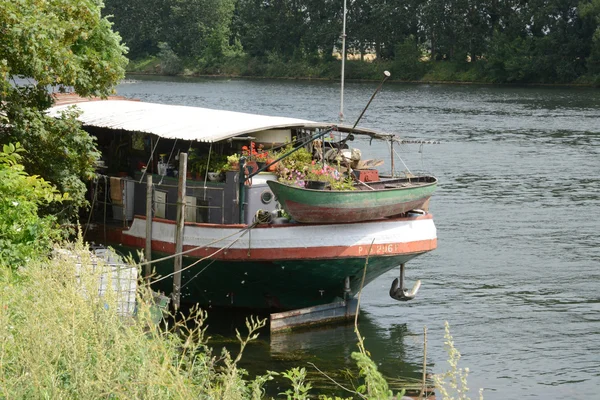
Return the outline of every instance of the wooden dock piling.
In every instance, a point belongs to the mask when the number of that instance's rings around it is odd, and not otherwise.
[[[150,262],[152,258],[151,253],[152,245],[151,247],[152,239],[152,219],[153,187],[152,175],[148,173],[147,178],[146,205],[146,224],[145,261]],[[144,276],[147,281],[151,275],[152,269],[152,265],[148,263],[145,265]]]
[[[177,213],[175,240],[175,252],[176,256],[174,262],[173,293],[172,292],[173,302],[173,306],[176,311],[179,309],[180,303],[181,277],[183,242],[183,238],[185,218],[186,177],[187,173],[187,153],[180,153],[179,157],[178,186]]]

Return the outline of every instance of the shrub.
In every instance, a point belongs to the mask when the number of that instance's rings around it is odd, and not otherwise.
[[[0,268],[9,267],[15,269],[48,254],[53,242],[60,237],[60,231],[54,216],[39,217],[38,208],[42,205],[58,202],[68,198],[68,194],[61,196],[56,188],[39,176],[31,176],[26,173],[21,163],[23,148],[18,143],[5,145],[0,153]]]

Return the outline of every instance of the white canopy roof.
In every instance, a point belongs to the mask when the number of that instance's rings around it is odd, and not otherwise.
[[[189,140],[205,142],[214,142],[245,134],[272,129],[295,128],[326,128],[332,124],[318,123],[306,120],[282,117],[275,117],[187,106],[169,105],[126,100],[85,101],[74,105],[82,111],[79,119],[83,125],[149,133],[154,134],[162,138]],[[50,116],[58,116],[60,112],[74,106],[71,104],[52,107],[48,112]]]

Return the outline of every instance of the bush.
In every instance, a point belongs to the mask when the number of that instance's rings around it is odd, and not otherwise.
[[[180,74],[183,70],[183,64],[181,60],[177,54],[172,50],[168,43],[162,42],[158,44],[159,50],[158,58],[160,59],[160,64],[162,73],[166,75],[176,75]]]
[[[0,153],[0,270],[7,267],[15,269],[48,254],[53,242],[60,237],[60,231],[54,216],[39,217],[38,212],[38,207],[55,202],[60,202],[69,196],[61,196],[56,188],[39,176],[29,176],[24,170],[21,160],[24,150],[18,143],[5,145]]]
[[[424,64],[421,62],[422,54],[415,39],[412,36],[396,46],[395,51],[395,55],[393,65],[393,75],[396,79],[407,80],[417,80],[422,77],[424,69]]]

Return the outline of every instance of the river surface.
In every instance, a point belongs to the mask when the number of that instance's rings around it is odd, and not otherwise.
[[[521,88],[480,86],[386,84],[361,121],[361,126],[375,128],[410,138],[440,141],[432,145],[404,145],[397,150],[410,171],[429,171],[441,180],[430,206],[438,229],[438,249],[409,263],[406,274],[410,284],[419,278],[424,282],[416,299],[405,304],[391,300],[387,290],[399,271],[392,270],[363,289],[360,330],[379,368],[389,377],[419,378],[423,355],[423,326],[428,328],[428,373],[440,373],[448,368],[444,344],[444,320],[449,322],[456,347],[462,352],[461,366],[471,369],[468,379],[472,398],[477,398],[477,389],[484,388],[485,399],[531,398],[550,399],[600,399],[600,126],[600,91],[586,88]],[[117,93],[146,101],[195,106],[336,122],[339,110],[339,87],[338,83],[299,81],[152,78],[132,77],[137,80],[119,85]],[[252,371],[281,370],[294,365],[305,366],[314,374],[310,361],[332,375],[353,365],[349,355],[357,347],[352,325],[271,337],[264,333],[259,341],[247,349],[244,365]],[[371,95],[377,83],[347,83],[345,101],[347,122],[353,123]],[[387,149],[355,140],[365,157],[389,158]],[[405,169],[397,160],[397,169]]]

